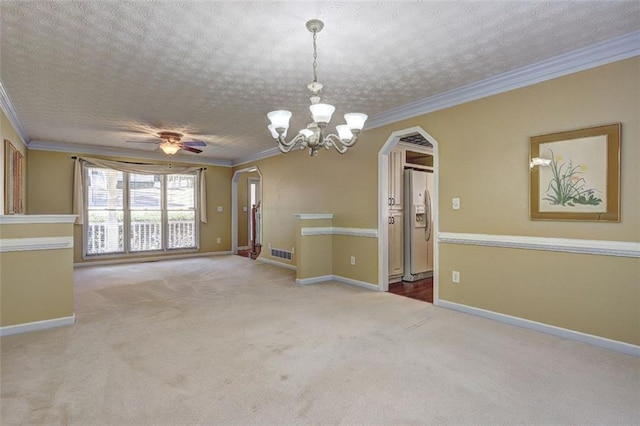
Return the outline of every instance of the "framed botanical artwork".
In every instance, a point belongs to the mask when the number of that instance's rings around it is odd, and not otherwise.
[[[532,220],[567,220],[620,222],[620,144],[621,124],[617,123],[602,126],[531,137],[530,144],[530,216]]]
[[[4,190],[5,198],[5,209],[4,214],[24,214],[24,155],[12,145],[10,141],[5,139],[5,162],[4,166],[5,176],[5,186]]]

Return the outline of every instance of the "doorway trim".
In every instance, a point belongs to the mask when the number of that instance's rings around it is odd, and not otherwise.
[[[263,200],[262,194],[263,182],[263,176],[258,166],[252,166],[244,169],[236,170],[233,175],[231,183],[232,200],[231,201],[231,252],[236,255],[238,251],[238,182],[240,175],[246,173],[257,172],[260,180],[260,200]],[[262,226],[260,226],[260,229],[262,233]]]
[[[389,260],[388,245],[388,225],[389,207],[387,202],[389,195],[389,155],[399,142],[402,137],[418,133],[433,145],[434,166],[433,217],[434,258],[433,295],[433,304],[438,306],[439,302],[438,282],[439,256],[438,238],[439,230],[439,166],[438,141],[420,127],[417,126],[396,131],[391,134],[378,153],[378,280],[378,291],[388,291],[389,284],[388,275],[389,271],[388,264]]]
[[[247,199],[248,203],[247,207],[248,211],[247,219],[248,241],[248,247],[250,247],[252,232],[252,216],[251,193],[251,188],[252,184],[257,184],[257,194],[258,202],[262,201],[260,198],[262,194],[261,191],[261,177],[249,177],[247,180],[247,192],[248,196]],[[257,236],[257,243],[261,245],[261,235],[256,234]],[[260,219],[258,218],[257,223],[257,227],[260,231]]]

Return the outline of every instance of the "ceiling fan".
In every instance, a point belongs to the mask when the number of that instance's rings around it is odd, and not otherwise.
[[[146,143],[151,142],[159,144],[160,149],[165,153],[169,155],[172,155],[176,153],[180,150],[191,152],[198,154],[203,151],[193,147],[203,147],[207,145],[206,143],[198,140],[182,141],[184,135],[180,133],[167,131],[161,131],[157,136],[160,140],[153,139],[138,141],[128,141],[126,142],[139,143]]]

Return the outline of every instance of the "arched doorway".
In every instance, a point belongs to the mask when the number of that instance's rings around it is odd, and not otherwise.
[[[232,239],[232,253],[237,254],[238,250],[240,246],[245,247],[247,243],[247,235],[251,235],[251,226],[249,220],[251,212],[249,203],[262,202],[262,175],[260,169],[255,166],[235,171],[232,180],[232,198],[231,213]],[[262,241],[262,215],[258,213],[256,224],[257,241]],[[242,198],[248,201],[239,207],[239,190],[245,193]],[[239,189],[239,184],[243,177],[246,178],[246,183]],[[243,241],[239,241],[239,235],[241,228],[245,228],[241,236]]]
[[[439,229],[438,210],[438,178],[439,174],[438,159],[438,142],[419,126],[393,132],[379,151],[378,158],[378,250],[378,287],[380,291],[389,291],[389,243],[390,239],[389,232],[389,223],[392,211],[390,204],[390,157],[393,150],[402,140],[415,135],[432,145],[433,161],[432,169],[433,173],[432,214],[433,226],[432,233],[434,254],[433,259],[434,268],[433,279],[433,304],[438,305],[438,277],[437,273],[438,261],[438,246],[437,242]]]

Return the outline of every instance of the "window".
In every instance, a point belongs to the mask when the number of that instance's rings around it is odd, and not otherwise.
[[[196,173],[168,175],[153,175],[129,173],[92,166],[85,166],[86,190],[85,255],[120,254],[163,251],[181,249],[196,249],[198,245],[198,237],[196,199],[197,178]]]

